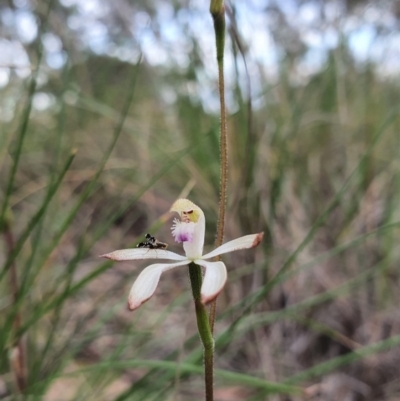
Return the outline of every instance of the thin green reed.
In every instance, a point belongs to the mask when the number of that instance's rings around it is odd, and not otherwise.
[[[4,231],[6,237],[10,238],[12,235],[12,227],[10,226],[9,205],[9,200],[13,190],[16,175],[21,157],[23,145],[28,131],[29,120],[31,112],[34,92],[35,93],[40,66],[43,54],[43,47],[40,39],[47,28],[47,23],[53,1],[49,1],[42,24],[39,26],[38,35],[39,40],[37,42],[36,52],[37,58],[37,65],[31,78],[28,90],[28,96],[26,105],[21,118],[21,123],[17,138],[15,151],[13,157],[13,161],[9,175],[0,214],[0,231]],[[0,282],[11,267],[13,271],[15,267],[14,262],[15,258],[19,251],[19,250],[14,249],[20,245],[23,246],[24,241],[18,241],[16,245],[12,237],[12,245],[13,246],[9,247],[9,252],[7,260],[1,273],[0,274]],[[11,275],[16,276],[16,272],[12,272]],[[14,283],[18,286],[18,283]]]
[[[113,133],[110,144],[92,180],[88,185],[80,196],[74,207],[68,213],[66,218],[58,231],[55,235],[50,245],[45,251],[38,263],[39,268],[27,284],[26,289],[39,272],[40,268],[51,254],[69,227],[72,221],[83,204],[94,191],[95,184],[96,184],[116,143],[118,138],[122,131],[123,125],[133,100],[134,90],[137,80],[137,76],[141,59],[140,58],[133,71],[132,77],[132,81],[129,87],[129,92],[122,112]],[[61,294],[48,304],[42,305],[27,319],[17,332],[17,336],[21,336],[38,320],[45,314],[54,308],[58,308],[64,300],[83,287],[89,280],[84,280],[73,286],[67,285],[66,290],[61,292]],[[28,225],[27,233],[22,234],[18,242],[16,247],[22,248],[23,244],[28,237],[30,233],[47,209],[50,199],[46,198],[44,202],[43,207],[39,209],[40,215],[34,216],[32,224]],[[72,261],[71,266],[76,266],[77,262],[83,253],[81,249]],[[13,261],[17,253],[15,251],[6,262],[5,268],[9,268],[9,263]],[[51,196],[55,195],[55,191],[51,191]],[[92,274],[88,276],[92,279]]]
[[[16,142],[16,148],[13,157],[13,161],[7,184],[5,191],[0,213],[0,231],[4,236],[4,240],[7,246],[9,256],[14,254],[15,242],[9,214],[9,200],[13,190],[16,175],[21,157],[24,140],[27,134],[30,115],[31,113],[33,98],[36,88],[38,75],[43,53],[43,50],[40,39],[37,42],[37,66],[33,74],[29,85],[27,102],[21,119],[21,123]],[[12,352],[15,356],[10,358],[11,367],[14,374],[17,388],[19,392],[23,393],[26,386],[25,358],[23,344],[16,336],[13,340],[13,347]],[[19,290],[17,267],[13,259],[8,265],[4,267],[2,277],[10,269],[10,280],[12,296],[15,301],[18,296]],[[49,12],[51,7],[51,0],[47,9],[47,15],[44,21],[39,28],[39,33],[38,37],[40,38],[45,29]],[[21,317],[18,312],[14,315],[12,323],[17,331],[21,325]]]
[[[10,269],[30,234],[34,228],[43,217],[51,201],[58,190],[66,173],[68,170],[75,156],[75,151],[68,158],[61,172],[54,183],[50,186],[41,206],[28,223],[28,225],[13,246],[9,253],[5,263],[1,277],[3,277],[6,271]],[[4,349],[9,333],[9,328],[14,320],[23,299],[23,296],[27,290],[25,281],[16,295],[14,305],[10,312],[9,317],[4,326],[0,336],[0,349]],[[21,325],[15,335],[18,339],[21,335],[21,328],[25,325],[21,323]]]

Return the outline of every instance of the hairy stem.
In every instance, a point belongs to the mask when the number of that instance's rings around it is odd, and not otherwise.
[[[218,85],[220,101],[220,188],[219,211],[216,244],[217,246],[221,245],[223,241],[225,221],[226,200],[227,182],[228,159],[227,144],[227,128],[226,115],[224,73],[224,56],[225,34],[225,11],[223,1],[211,1],[210,11],[213,17],[216,43],[218,70]]]
[[[213,18],[216,43],[216,52],[218,68],[218,84],[220,103],[220,190],[219,201],[218,222],[216,240],[216,246],[221,246],[224,236],[227,189],[228,157],[227,134],[227,124],[225,98],[224,69],[225,24],[225,9],[223,0],[211,0],[210,7],[210,12]],[[216,298],[211,304],[209,318],[211,332],[213,332],[216,312]]]
[[[189,267],[189,274],[195,306],[198,330],[204,349],[205,380],[205,387],[206,401],[213,401],[213,372],[214,350],[214,342],[210,327],[206,308],[201,301],[202,270],[200,266],[190,262]]]

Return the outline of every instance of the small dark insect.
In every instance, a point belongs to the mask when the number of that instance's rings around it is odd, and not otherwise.
[[[168,245],[168,244],[162,242],[157,240],[157,239],[149,234],[146,234],[145,239],[145,241],[138,244],[137,247],[140,248],[159,249],[167,249]]]

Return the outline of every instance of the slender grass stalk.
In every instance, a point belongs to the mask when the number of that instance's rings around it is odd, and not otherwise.
[[[81,376],[85,373],[93,371],[106,369],[117,370],[123,370],[127,368],[149,368],[154,369],[163,373],[170,373],[175,374],[177,369],[180,368],[180,376],[184,376],[190,374],[197,374],[201,373],[202,368],[193,363],[178,363],[174,361],[158,360],[151,360],[147,359],[143,360],[135,358],[128,360],[110,360],[105,362],[101,362],[85,367],[81,367],[73,371],[65,372],[61,372],[55,375],[53,379],[57,377],[66,377]],[[229,383],[242,384],[257,389],[262,389],[266,391],[270,394],[303,394],[302,388],[290,384],[286,384],[275,382],[271,382],[255,376],[221,369],[215,369],[215,375]],[[146,398],[148,400],[148,392]],[[120,400],[118,397],[116,400]]]
[[[237,321],[241,320],[244,316],[248,314],[254,306],[264,298],[279,282],[282,276],[290,269],[300,253],[311,241],[314,237],[316,233],[326,221],[328,217],[337,206],[350,186],[350,184],[360,171],[373,150],[387,131],[387,130],[394,122],[400,107],[396,105],[380,125],[375,134],[373,139],[363,155],[340,189],[336,194],[323,212],[318,217],[302,241],[286,260],[276,274],[261,288],[226,312],[230,313],[234,310],[241,309],[240,316]]]
[[[10,354],[10,365],[14,375],[17,389],[21,394],[24,393],[26,385],[25,351],[22,339],[21,337],[15,337],[12,341],[12,350]],[[18,299],[19,289],[17,269],[15,262],[13,262],[10,269],[10,285],[13,301],[15,304]],[[4,239],[7,246],[9,256],[14,251],[15,243],[14,238],[9,221],[5,220],[3,226]],[[21,315],[19,309],[13,318],[14,334],[17,333],[21,326]]]
[[[9,200],[13,190],[15,178],[22,152],[23,145],[28,129],[29,120],[31,112],[34,94],[36,89],[40,66],[43,54],[43,48],[40,38],[37,42],[37,66],[32,76],[28,90],[28,99],[20,121],[22,121],[16,143],[16,149],[13,158],[13,162],[9,176],[3,202],[1,207],[0,218],[0,226],[6,223],[5,219],[9,205]],[[45,16],[42,24],[40,25],[38,37],[41,38],[47,26],[48,17],[52,6],[53,0],[49,1]]]
[[[56,183],[50,187],[43,201],[42,205],[34,215],[17,241],[13,250],[7,258],[2,271],[0,273],[0,282],[4,276],[10,268],[12,264],[24,245],[30,234],[35,227],[41,219],[45,213],[50,202],[57,191],[67,170],[75,157],[76,151],[74,150],[69,157],[65,166]]]
[[[54,183],[50,186],[41,206],[31,219],[17,241],[12,243],[12,248],[9,247],[9,252],[3,270],[0,274],[0,281],[9,270],[13,271],[15,263],[15,260],[32,231],[44,215],[53,197],[56,193],[77,152],[73,151],[67,160],[61,172]],[[19,308],[22,302],[24,294],[26,290],[26,284],[27,280],[21,280],[22,284],[18,290],[18,291],[13,292],[14,300],[15,301],[8,318],[3,327],[0,337],[0,349],[3,350],[7,341],[7,337],[9,330],[18,315]],[[23,332],[21,332],[26,322],[20,322],[15,333],[15,338],[21,338]]]
[[[320,363],[312,367],[292,376],[285,380],[284,380],[282,384],[290,384],[292,385],[325,375],[343,366],[345,366],[356,361],[378,353],[386,351],[400,346],[400,335],[396,335],[387,339],[365,346],[347,354],[333,358],[325,362]]]

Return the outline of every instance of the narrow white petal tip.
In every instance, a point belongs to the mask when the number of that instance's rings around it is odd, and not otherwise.
[[[201,302],[205,305],[206,305],[211,302],[218,297],[218,296],[222,291],[224,287],[224,285],[220,290],[219,292],[212,294],[208,295],[202,294],[201,297]]]
[[[261,242],[263,238],[264,234],[264,232],[260,232],[262,233],[258,233],[254,240],[252,247],[254,247],[258,246]]]
[[[150,297],[148,298],[140,301],[129,298],[127,303],[127,307],[129,311],[133,311],[137,309],[144,303],[148,300],[150,299]]]
[[[112,253],[107,253],[109,254],[105,254],[98,256],[101,258],[106,258],[111,260],[115,260],[112,255]]]

